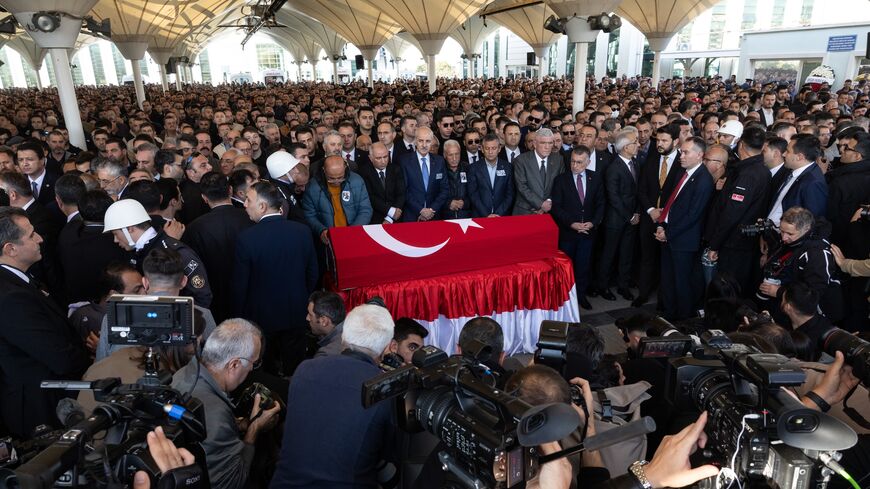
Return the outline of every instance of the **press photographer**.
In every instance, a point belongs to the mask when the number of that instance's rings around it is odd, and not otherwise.
[[[829,320],[836,323],[843,315],[843,303],[836,265],[827,237],[830,231],[830,224],[823,220],[817,221],[810,211],[794,206],[783,213],[780,224],[780,244],[767,255],[761,257],[763,280],[756,295],[761,302],[758,308],[771,312],[777,322],[784,325],[790,325],[788,318],[781,309],[782,287],[796,281],[802,281],[818,292],[820,297],[819,308]]]
[[[256,396],[245,429],[241,429],[234,413],[235,406],[228,394],[236,389],[260,363],[263,337],[260,329],[246,320],[237,318],[227,320],[220,324],[204,343],[200,359],[193,359],[173,376],[173,388],[183,392],[190,392],[205,405],[205,424],[208,428],[206,437],[202,442],[212,488],[234,489],[245,487],[251,465],[255,456],[255,443],[259,434],[275,427],[281,407],[279,403],[264,407],[260,402],[260,395]]]

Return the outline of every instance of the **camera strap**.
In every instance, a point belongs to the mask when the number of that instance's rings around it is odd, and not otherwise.
[[[596,392],[599,402],[601,406],[601,419],[608,422],[612,421],[613,417],[613,413],[612,404],[605,394],[604,390],[598,390]]]
[[[847,401],[849,400],[856,390],[860,384],[858,384],[852,388],[843,400],[843,412],[851,419],[857,424],[861,426],[866,429],[870,429],[870,422],[860,413],[854,408],[847,405]]]

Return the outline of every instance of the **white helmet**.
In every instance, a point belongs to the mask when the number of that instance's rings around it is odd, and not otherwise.
[[[285,151],[276,151],[267,158],[266,165],[271,178],[276,179],[286,174],[299,164],[299,160],[289,153]]]
[[[730,120],[725,122],[722,126],[717,132],[723,134],[734,136],[736,138],[741,138],[743,131],[743,125],[738,121],[734,120]]]
[[[106,211],[104,221],[104,233],[119,229],[126,230],[127,227],[137,225],[146,222],[150,222],[151,218],[140,202],[133,199],[124,199],[113,203]]]

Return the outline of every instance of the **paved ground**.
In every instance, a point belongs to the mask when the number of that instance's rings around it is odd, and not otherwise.
[[[608,301],[598,297],[588,298],[593,308],[590,310],[580,309],[581,321],[599,328],[605,340],[605,352],[615,354],[623,353],[625,351],[624,342],[621,335],[613,323],[618,319],[634,314],[639,310],[630,306],[630,302],[624,299],[612,289],[617,301]],[[648,302],[642,309],[654,313],[654,302]],[[632,289],[633,294],[637,294],[637,289]]]

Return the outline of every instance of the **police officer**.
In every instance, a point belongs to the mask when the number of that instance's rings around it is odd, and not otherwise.
[[[306,223],[302,206],[302,196],[309,179],[306,167],[296,158],[286,151],[277,151],[268,157],[266,163],[271,182],[275,185],[285,200],[282,206],[282,213],[290,219],[303,223]]]
[[[179,253],[185,265],[184,272],[187,280],[181,292],[194,298],[195,304],[201,307],[208,308],[212,300],[212,293],[209,285],[205,268],[201,260],[191,248],[179,241],[152,227],[151,218],[140,202],[130,199],[123,199],[112,204],[105,213],[103,232],[113,232],[115,242],[122,248],[135,254],[131,261],[142,273],[142,263],[151,250],[158,248],[170,249]]]

